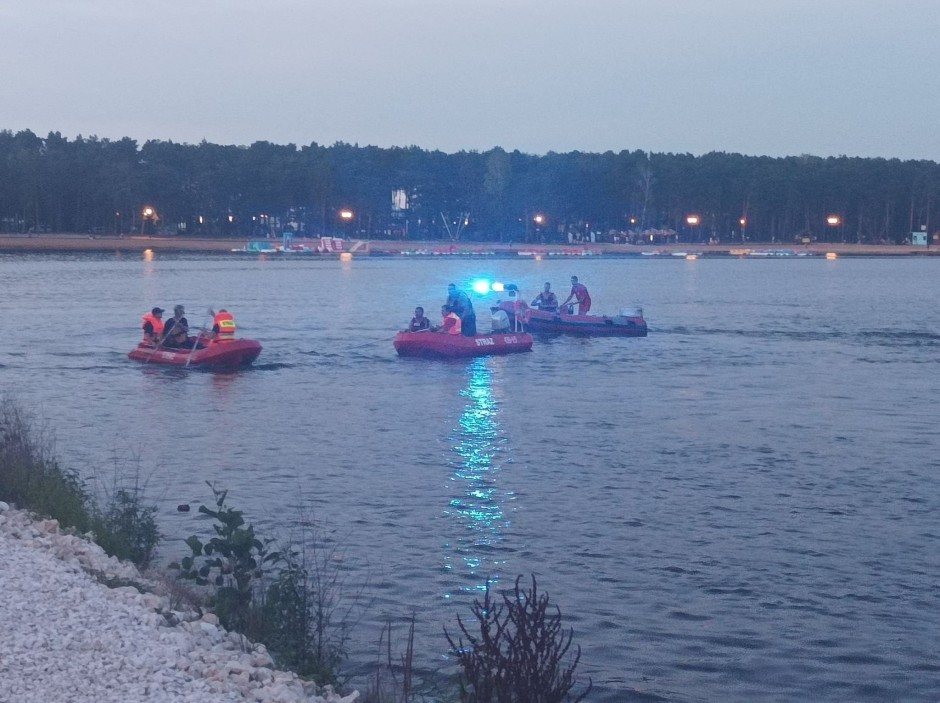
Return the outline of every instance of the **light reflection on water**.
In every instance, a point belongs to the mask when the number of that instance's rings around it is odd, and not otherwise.
[[[504,530],[510,525],[501,503],[512,499],[512,494],[500,490],[499,475],[508,458],[508,446],[498,419],[500,405],[494,395],[492,371],[488,368],[486,359],[477,359],[468,365],[467,387],[461,390],[460,395],[469,399],[452,438],[454,458],[451,462],[453,494],[445,514],[459,527],[454,541],[445,545],[444,567],[445,571],[463,573],[461,592],[485,591],[487,582],[498,582],[500,568],[506,561],[497,557]]]

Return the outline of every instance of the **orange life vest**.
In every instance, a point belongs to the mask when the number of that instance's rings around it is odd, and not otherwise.
[[[213,322],[213,328],[218,327],[218,331],[213,339],[214,342],[218,342],[229,341],[235,338],[236,324],[232,314],[224,311],[221,311],[215,315]]]
[[[164,332],[164,322],[150,312],[149,312],[142,317],[142,329],[148,322],[152,325],[154,337],[159,337]],[[143,341],[146,342],[151,342],[145,331]]]
[[[442,330],[449,334],[456,335],[460,335],[462,331],[462,323],[460,317],[455,313],[452,312],[444,317],[444,327],[447,328]],[[446,327],[448,319],[453,321],[452,326]]]

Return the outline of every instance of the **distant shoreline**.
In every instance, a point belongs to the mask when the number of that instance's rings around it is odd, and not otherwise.
[[[353,251],[354,255],[399,255],[436,257],[449,255],[532,256],[590,256],[623,257],[659,255],[674,256],[685,254],[700,256],[745,256],[780,257],[806,255],[823,256],[830,253],[840,256],[882,257],[893,256],[940,256],[940,247],[835,243],[790,244],[784,243],[750,243],[639,245],[601,243],[583,244],[535,244],[515,243],[424,241],[349,240],[345,251]],[[205,239],[182,237],[113,236],[66,234],[0,235],[0,253],[21,252],[141,252],[146,250],[172,252],[228,253],[245,245],[247,239]],[[314,248],[318,240],[308,240]],[[279,243],[280,239],[271,239],[272,244]],[[295,238],[294,244],[305,242]]]

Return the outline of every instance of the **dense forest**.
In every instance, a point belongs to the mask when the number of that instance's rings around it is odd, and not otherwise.
[[[131,139],[65,138],[54,132],[43,138],[29,131],[0,131],[0,233],[60,232],[239,237],[281,236],[285,232],[309,236],[535,242],[584,241],[739,241],[790,242],[807,237],[818,241],[905,242],[913,232],[934,232],[937,226],[940,167],[935,161],[802,156],[776,158],[714,152],[700,156],[634,151],[532,155],[500,149],[449,154],[409,147],[384,148],[346,144],[294,146],[260,142],[245,146],[148,141],[142,145]]]

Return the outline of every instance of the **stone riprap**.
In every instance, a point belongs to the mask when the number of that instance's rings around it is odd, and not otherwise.
[[[0,502],[0,703],[48,703],[53,700],[74,703],[171,703],[351,703],[358,698],[358,691],[342,697],[328,688],[320,691],[291,672],[278,671],[264,648],[219,627],[215,615],[175,609],[156,583],[144,579],[134,566],[107,556],[100,547],[86,539],[62,532],[54,520],[36,521],[31,515]],[[139,585],[107,586],[116,583]]]

